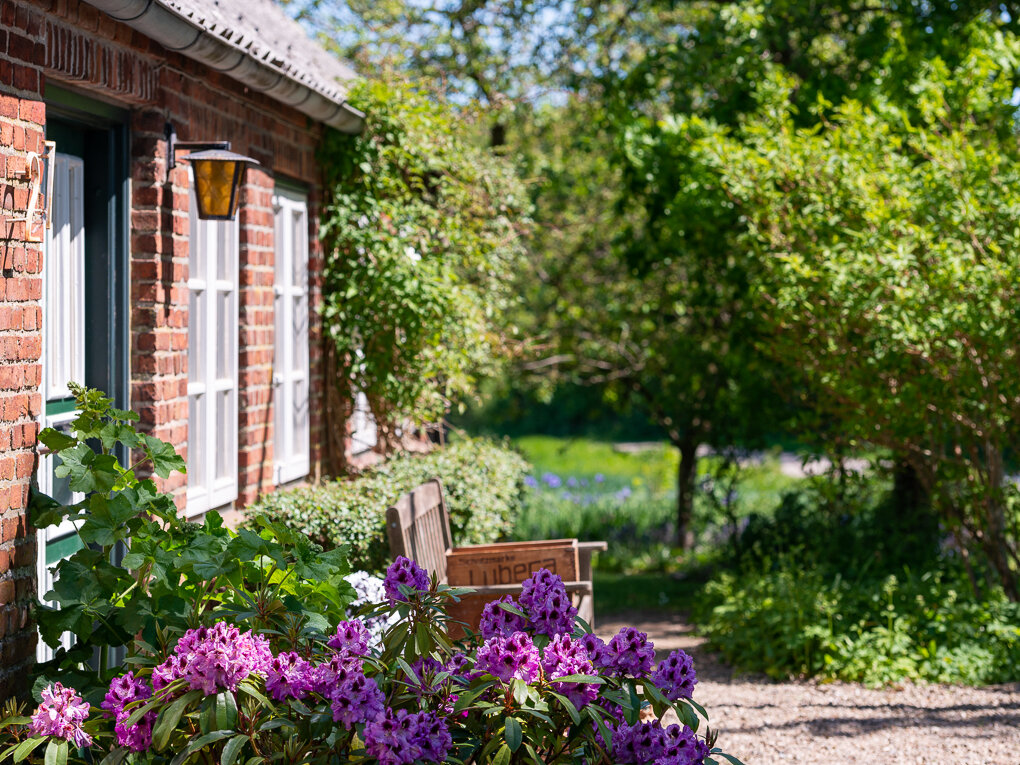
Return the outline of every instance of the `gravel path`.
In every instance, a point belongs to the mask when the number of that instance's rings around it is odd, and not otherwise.
[[[636,614],[612,616],[600,621],[596,632],[605,639],[624,626],[636,626],[650,635],[660,656],[679,647],[693,655],[699,679],[694,699],[705,706],[720,732],[718,746],[750,765],[770,765],[777,762],[820,763],[827,765],[889,764],[918,765],[1020,765],[1020,684],[976,688],[910,685],[877,691],[853,684],[797,682],[776,683],[763,677],[736,676],[703,648],[703,639],[690,635],[690,628],[679,616]]]

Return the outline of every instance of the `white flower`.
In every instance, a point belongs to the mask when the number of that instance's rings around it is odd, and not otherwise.
[[[414,262],[417,262],[421,260],[421,256],[414,247],[409,245],[410,246],[405,247],[405,254],[408,258]]]

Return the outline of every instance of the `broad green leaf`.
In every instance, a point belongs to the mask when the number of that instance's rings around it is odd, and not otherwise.
[[[519,749],[523,739],[523,734],[520,722],[515,718],[511,716],[505,719],[504,726],[504,737],[507,745],[513,754]]]

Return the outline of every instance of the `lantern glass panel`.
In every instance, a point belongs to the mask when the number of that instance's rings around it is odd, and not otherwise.
[[[193,161],[196,185],[196,194],[199,216],[204,219],[232,219],[236,212],[238,199],[237,187],[240,173],[245,163],[233,160],[197,159]]]

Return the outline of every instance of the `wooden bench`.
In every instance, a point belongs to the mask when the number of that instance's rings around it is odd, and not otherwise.
[[[503,555],[512,558],[543,560],[553,547],[561,548],[569,542],[576,551],[576,568],[564,566],[560,574],[581,618],[593,627],[594,609],[591,558],[593,552],[607,550],[606,542],[578,542],[574,540],[549,540],[537,542],[507,543],[454,548],[447,509],[440,480],[432,479],[399,498],[395,505],[388,508],[386,518],[389,545],[392,556],[402,555],[414,560],[431,574],[435,572],[441,582],[472,587],[477,593],[464,599],[467,608],[460,610],[464,620],[476,628],[478,621],[471,621],[485,603],[506,595],[520,595],[522,582],[532,573],[533,566],[507,567],[509,582],[475,584],[464,581],[448,582],[450,556],[476,554],[480,556]]]

